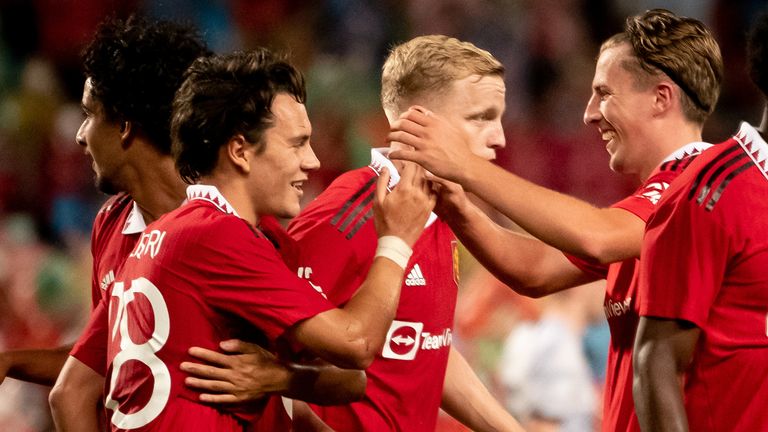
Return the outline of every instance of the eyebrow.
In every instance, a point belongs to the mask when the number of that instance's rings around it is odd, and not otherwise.
[[[311,134],[303,134],[292,138],[292,142],[293,141],[297,143],[303,143],[309,141],[311,137]]]

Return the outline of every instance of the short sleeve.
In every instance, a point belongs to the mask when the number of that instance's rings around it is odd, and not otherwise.
[[[203,285],[205,298],[215,308],[227,313],[232,313],[253,324],[264,332],[270,340],[274,341],[290,327],[299,322],[335,307],[309,285],[306,280],[299,279],[293,271],[288,268],[270,241],[247,227],[245,222],[237,218],[222,218],[217,225],[215,237],[199,244],[201,259],[186,263],[204,279],[211,282]]]
[[[646,228],[640,263],[640,315],[689,321],[700,327],[705,324],[710,310],[722,283],[731,247],[727,231],[717,219],[717,213],[706,210],[681,194],[667,197],[653,215]]]
[[[70,355],[74,357],[104,377],[106,373],[107,358],[108,334],[108,309],[104,301],[100,301],[91,313],[89,321],[84,331],[73,347]]]

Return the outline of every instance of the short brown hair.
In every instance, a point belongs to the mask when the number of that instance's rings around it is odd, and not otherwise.
[[[282,56],[263,48],[258,48],[251,51],[199,58],[187,70],[184,81],[174,98],[171,131],[173,140],[172,151],[178,171],[184,181],[191,184],[212,173],[217,165],[219,149],[237,134],[242,134],[260,152],[264,150],[263,132],[274,125],[274,118],[271,108],[275,97],[281,93],[289,94],[299,103],[305,103],[306,97],[305,83],[302,74]]]
[[[678,16],[671,12],[663,9],[653,9],[642,14],[627,18],[624,31],[608,39],[601,48],[601,52],[608,48],[624,43],[630,45],[638,63],[627,62],[624,67],[635,75],[640,82],[644,82],[643,73],[652,78],[664,74],[682,89],[681,100],[684,114],[690,120],[702,125],[714,109],[719,97],[723,74],[723,62],[718,44],[706,26],[696,19]]]
[[[440,35],[418,36],[393,48],[383,66],[381,99],[384,109],[400,112],[408,107],[401,106],[404,100],[428,91],[432,92],[446,89],[452,82],[475,74],[483,76],[491,75],[504,76],[504,66],[488,52],[468,42],[464,42],[451,37]]]

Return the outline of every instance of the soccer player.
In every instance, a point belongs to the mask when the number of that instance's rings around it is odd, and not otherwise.
[[[88,78],[84,86],[83,108],[86,117],[76,139],[94,159],[97,187],[107,193],[120,193],[105,203],[96,218],[92,237],[93,269],[92,297],[95,305],[102,294],[102,287],[108,284],[138,238],[144,223],[178,206],[183,199],[184,184],[174,171],[170,151],[169,121],[171,101],[185,70],[194,59],[209,52],[197,32],[190,28],[166,22],[151,22],[135,17],[125,20],[107,20],[101,25],[84,53],[84,68]],[[88,353],[76,352],[67,360],[71,345],[59,349],[19,351],[0,354],[0,363],[6,363],[8,376],[52,386],[65,362],[69,361],[64,373],[79,393],[92,395],[88,406],[71,406],[75,413],[87,410],[95,411],[103,380],[96,371],[103,370],[94,363]],[[53,389],[51,400],[55,413],[61,402],[59,389]]]
[[[117,193],[101,209],[94,224],[92,247],[94,258],[92,294],[95,305],[142,234],[145,224],[176,207],[183,201],[185,185],[176,171],[170,153],[170,121],[173,96],[181,83],[183,73],[195,58],[210,54],[197,32],[191,28],[173,23],[132,17],[126,20],[116,19],[102,23],[84,53],[84,68],[87,77],[82,102],[85,118],[77,136],[77,141],[93,159],[97,187],[107,193]],[[69,358],[70,346],[49,350],[16,351],[0,354],[1,378],[7,376],[50,385],[55,382],[66,361],[62,378],[49,397],[58,428],[91,430],[97,427],[86,422],[90,417],[82,414],[95,411],[103,389],[106,341],[105,335],[103,347],[91,353],[78,346]],[[247,357],[252,364],[255,358],[262,360],[250,369],[259,373],[261,387],[252,390],[259,394],[271,390],[306,399],[318,397],[337,403],[358,398],[364,388],[364,375],[330,368],[312,368],[275,362],[272,355],[251,345]],[[65,422],[68,414],[75,424]],[[346,385],[334,385],[334,378]],[[73,392],[80,397],[66,397]]]
[[[95,184],[100,191],[115,196],[102,206],[95,221],[92,242],[93,263],[92,286],[92,304],[97,305],[103,291],[99,285],[106,285],[137,239],[145,220],[149,221],[179,205],[183,199],[184,184],[174,171],[170,151],[170,107],[174,93],[180,84],[183,73],[195,58],[208,53],[206,46],[194,29],[166,22],[152,22],[136,17],[125,20],[108,20],[102,23],[83,54],[85,74],[88,78],[85,83],[82,103],[85,119],[77,135],[77,141],[94,160]],[[8,376],[52,386],[72,346],[66,346],[56,350],[38,350],[2,353],[0,359],[8,359]],[[121,139],[126,151],[120,151]],[[147,62],[145,56],[149,56],[153,61]]]
[[[443,220],[433,215],[415,247],[404,282],[395,320],[389,330],[384,347],[367,371],[368,385],[364,400],[346,405],[313,408],[324,422],[336,431],[379,430],[419,431],[434,430],[439,407],[475,430],[513,430],[519,426],[487,391],[462,357],[452,346],[453,317],[456,302],[458,270],[456,238]],[[382,69],[382,104],[391,123],[412,104],[420,103],[441,114],[459,127],[476,134],[467,149],[483,159],[495,159],[495,151],[506,144],[500,120],[505,108],[504,67],[489,53],[467,42],[444,36],[421,36],[393,48]],[[370,166],[342,174],[289,224],[289,232],[300,245],[299,269],[325,290],[330,300],[337,304],[347,304],[363,274],[360,270],[370,266],[374,256],[376,235],[371,218],[373,186],[383,167],[394,174],[403,169],[401,163],[394,164],[386,157],[388,149],[375,149]],[[393,174],[393,185],[399,179]]]
[[[108,290],[109,313],[104,309],[88,327],[108,325],[108,365],[105,407],[109,410],[112,430],[238,430],[248,427],[263,412],[263,405],[225,411],[200,402],[196,393],[184,386],[179,364],[189,358],[187,351],[192,344],[214,349],[220,340],[237,335],[276,349],[292,351],[302,348],[339,366],[360,369],[367,367],[381,348],[396,308],[404,268],[435,202],[420,167],[411,165],[404,170],[401,186],[387,195],[387,174],[377,183],[374,216],[379,236],[376,258],[358,292],[343,308],[336,308],[308,283],[286,267],[270,239],[257,225],[264,216],[292,217],[298,213],[303,182],[319,164],[310,146],[311,127],[304,106],[305,95],[304,80],[296,69],[267,50],[261,49],[250,52],[200,58],[192,64],[175,98],[172,131],[176,164],[183,179],[195,185],[187,187],[187,203],[148,225]],[[258,427],[268,430],[278,425],[260,423]]]
[[[455,128],[438,114],[420,109],[410,110],[395,123],[388,139],[413,146],[390,154],[391,158],[415,161],[435,175],[459,183],[466,191],[474,193],[510,218],[534,237],[519,234],[498,226],[467,200],[459,188],[447,184],[440,200],[453,206],[449,222],[459,237],[480,262],[504,282],[522,294],[539,297],[601,278],[608,278],[604,307],[611,331],[603,416],[603,431],[638,430],[632,398],[632,350],[638,317],[638,299],[633,277],[637,266],[645,223],[661,194],[696,153],[709,146],[701,141],[701,131],[718,98],[722,74],[722,61],[718,45],[707,28],[697,20],[677,16],[665,10],[652,10],[627,20],[624,31],[602,43],[592,85],[592,94],[584,114],[584,122],[598,128],[610,157],[610,167],[616,172],[641,179],[643,183],[634,194],[608,208],[597,208],[587,203],[533,184],[469,153],[465,142],[473,136]]]
[[[474,430],[520,430],[518,424],[488,392],[463,358],[451,345],[457,285],[457,242],[449,227],[437,216],[432,214],[408,264],[395,320],[389,330],[384,347],[367,370],[368,384],[364,400],[343,406],[311,406],[323,421],[336,431],[383,430],[415,431],[434,430],[440,407]],[[440,113],[465,130],[478,133],[469,145],[474,154],[487,159],[495,158],[495,150],[505,144],[500,120],[505,107],[504,68],[491,54],[469,43],[445,36],[421,36],[395,47],[385,62],[382,79],[382,101],[387,118],[392,122],[413,103],[421,103]],[[335,304],[343,305],[349,301],[374,258],[376,239],[371,209],[375,182],[385,167],[392,175],[391,185],[397,183],[402,162],[394,164],[385,157],[389,149],[375,149],[370,166],[344,173],[291,222],[289,230],[299,246],[298,272],[320,287]],[[216,374],[231,385],[245,389],[244,375],[232,370],[217,370]],[[307,405],[294,402],[294,415],[307,412]],[[197,381],[199,388],[213,390],[213,382]]]
[[[642,429],[650,431],[768,431],[765,410],[768,404],[768,335],[765,328],[768,308],[768,219],[768,176],[766,132],[768,113],[766,109],[760,130],[744,122],[732,138],[704,152],[667,190],[648,223],[641,256],[639,322],[634,355],[634,392],[636,408]],[[748,52],[751,77],[764,95],[768,95],[768,15],[762,15],[748,36]]]

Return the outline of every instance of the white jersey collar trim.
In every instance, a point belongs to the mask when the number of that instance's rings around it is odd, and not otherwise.
[[[221,211],[225,213],[234,215],[240,217],[235,210],[215,186],[209,185],[202,185],[198,184],[194,185],[188,186],[186,192],[188,201],[200,200],[207,201],[213,204]]]
[[[382,168],[387,168],[390,174],[390,179],[388,183],[388,189],[391,189],[400,182],[400,175],[396,167],[388,157],[390,150],[389,148],[373,148],[371,151],[371,162],[369,166],[377,175],[380,175]],[[437,215],[432,211],[424,227],[428,227],[438,219]]]
[[[742,122],[738,131],[734,138],[741,146],[765,177],[768,179],[768,144],[757,130],[747,122]]]
[[[708,148],[712,147],[712,144],[704,142],[691,142],[678,149],[664,159],[662,163],[674,160],[680,160],[690,156],[699,154]]]
[[[132,208],[126,219],[121,233],[125,235],[129,235],[141,233],[144,231],[147,225],[143,216],[136,202],[132,200]]]

